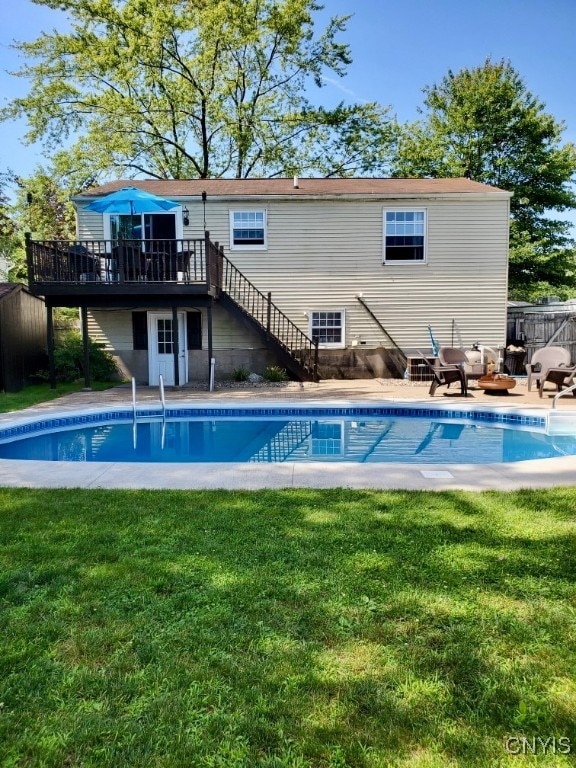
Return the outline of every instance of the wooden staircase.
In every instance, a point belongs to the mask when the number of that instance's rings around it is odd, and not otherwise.
[[[216,252],[210,254],[209,263],[212,272],[211,281],[216,287],[216,297],[220,304],[247,327],[257,332],[267,345],[275,354],[279,363],[299,381],[318,381],[318,344],[301,331],[271,300],[271,293],[265,294],[258,290],[246,277],[225,255],[222,247],[215,243],[211,246]]]

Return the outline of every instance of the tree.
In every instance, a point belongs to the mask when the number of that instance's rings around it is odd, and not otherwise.
[[[22,253],[22,240],[21,233],[15,219],[13,207],[7,194],[6,189],[9,185],[10,179],[8,174],[0,174],[0,281],[4,280],[8,277],[13,278],[12,271],[15,262]]]
[[[19,177],[12,173],[5,174],[2,180],[5,187],[11,186],[15,190],[14,199],[10,202],[7,195],[2,194],[2,186],[0,182],[0,257],[4,256],[7,262],[10,280],[26,282],[27,278],[24,233],[28,231],[35,239],[58,240],[70,240],[75,238],[75,212],[70,199],[70,192],[54,170],[40,167],[28,178]]]
[[[546,112],[543,104],[529,92],[519,75],[508,61],[493,62],[488,58],[482,66],[454,73],[449,71],[440,84],[425,88],[423,119],[405,127],[402,132],[393,166],[393,176],[465,177],[514,192],[511,201],[510,263],[509,280],[512,295],[519,298],[541,292],[573,292],[576,287],[576,260],[568,223],[549,217],[553,213],[576,208],[576,197],[572,185],[576,171],[576,147],[571,143],[562,144],[563,125]]]
[[[31,79],[27,97],[16,99],[0,114],[0,119],[28,118],[27,141],[43,141],[61,167],[87,178],[100,179],[113,174],[166,178],[249,177],[315,173],[347,175],[384,170],[395,131],[387,110],[374,103],[330,108],[314,106],[307,96],[313,85],[321,86],[325,72],[342,76],[351,60],[348,46],[337,41],[337,35],[344,31],[348,17],[333,17],[322,34],[314,36],[314,13],[322,8],[311,0],[36,0],[38,4],[66,11],[72,22],[70,31],[45,33],[33,42],[14,45],[29,61],[16,75]],[[62,154],[62,142],[72,141],[72,146]]]

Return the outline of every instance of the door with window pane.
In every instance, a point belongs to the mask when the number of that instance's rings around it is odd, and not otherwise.
[[[159,378],[161,374],[165,385],[175,385],[174,362],[175,328],[172,313],[148,313],[149,363],[149,385],[159,385]],[[185,313],[178,313],[178,344],[179,384],[185,384],[188,379],[186,327]]]

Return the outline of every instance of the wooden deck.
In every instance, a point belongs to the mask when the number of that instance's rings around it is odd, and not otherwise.
[[[97,304],[108,302],[113,304],[125,297],[136,298],[195,296],[214,297],[220,284],[218,248],[211,243],[208,237],[184,240],[135,240],[116,242],[108,240],[86,241],[35,241],[28,239],[26,245],[29,286],[32,293],[43,296],[52,304],[71,305],[77,306],[88,302]]]

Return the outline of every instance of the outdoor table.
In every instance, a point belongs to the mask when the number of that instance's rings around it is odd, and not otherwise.
[[[516,380],[504,374],[489,374],[478,379],[477,386],[482,389],[487,393],[492,392],[499,392],[505,394],[507,394],[509,390],[516,386]]]

